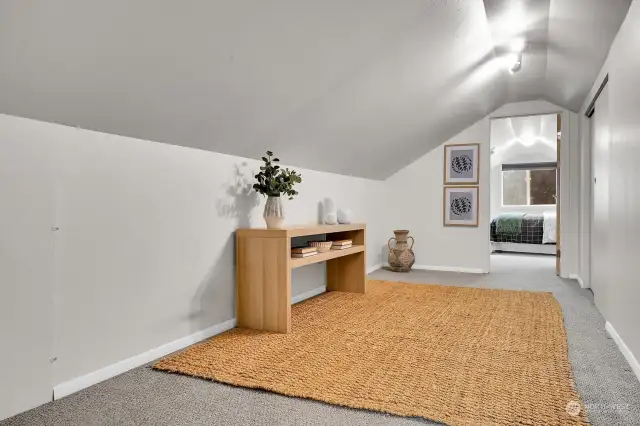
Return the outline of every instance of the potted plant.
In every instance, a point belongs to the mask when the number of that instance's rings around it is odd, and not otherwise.
[[[302,177],[296,171],[282,168],[277,164],[280,160],[277,158],[273,158],[273,152],[267,151],[267,156],[262,158],[264,165],[260,167],[260,172],[254,176],[258,182],[253,185],[253,189],[260,194],[267,196],[267,199],[263,216],[269,229],[280,229],[284,221],[284,212],[281,197],[282,194],[286,194],[291,199],[299,193],[293,189],[295,183],[302,183]]]

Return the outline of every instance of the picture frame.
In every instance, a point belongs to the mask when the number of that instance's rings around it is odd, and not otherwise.
[[[479,227],[479,186],[452,186],[444,187],[443,206],[443,226],[456,226]]]
[[[479,185],[480,154],[480,143],[471,143],[469,144],[452,144],[444,146],[444,185]]]

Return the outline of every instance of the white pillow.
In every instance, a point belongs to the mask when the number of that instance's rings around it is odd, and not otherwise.
[[[556,211],[547,211],[543,213],[543,235],[542,242],[543,244],[552,243],[556,243],[556,226],[557,228]]]

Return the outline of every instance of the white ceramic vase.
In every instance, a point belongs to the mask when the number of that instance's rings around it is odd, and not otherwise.
[[[350,209],[346,208],[344,209],[339,209],[337,215],[337,219],[338,223],[343,224],[350,224],[352,221],[352,212]]]
[[[330,225],[334,225],[338,224],[337,218],[337,214],[334,212],[330,213],[327,213],[325,216],[325,224]]]
[[[280,196],[268,196],[265,206],[264,212],[263,216],[267,225],[267,228],[272,229],[281,229],[285,218],[284,215],[284,211],[282,201]]]
[[[335,205],[332,199],[326,197],[324,205],[324,223],[330,225],[335,225],[338,223],[336,210],[335,209]]]

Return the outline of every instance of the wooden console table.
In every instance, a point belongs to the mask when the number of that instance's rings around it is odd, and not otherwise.
[[[240,229],[236,231],[236,309],[237,325],[241,327],[287,333],[291,331],[291,269],[319,262],[326,262],[327,290],[360,293],[366,293],[366,226],[362,224],[351,224],[347,225],[317,225],[279,229]],[[352,248],[341,250],[333,250],[304,258],[291,258],[291,237],[327,234],[327,240],[339,240],[350,239],[354,242]]]

